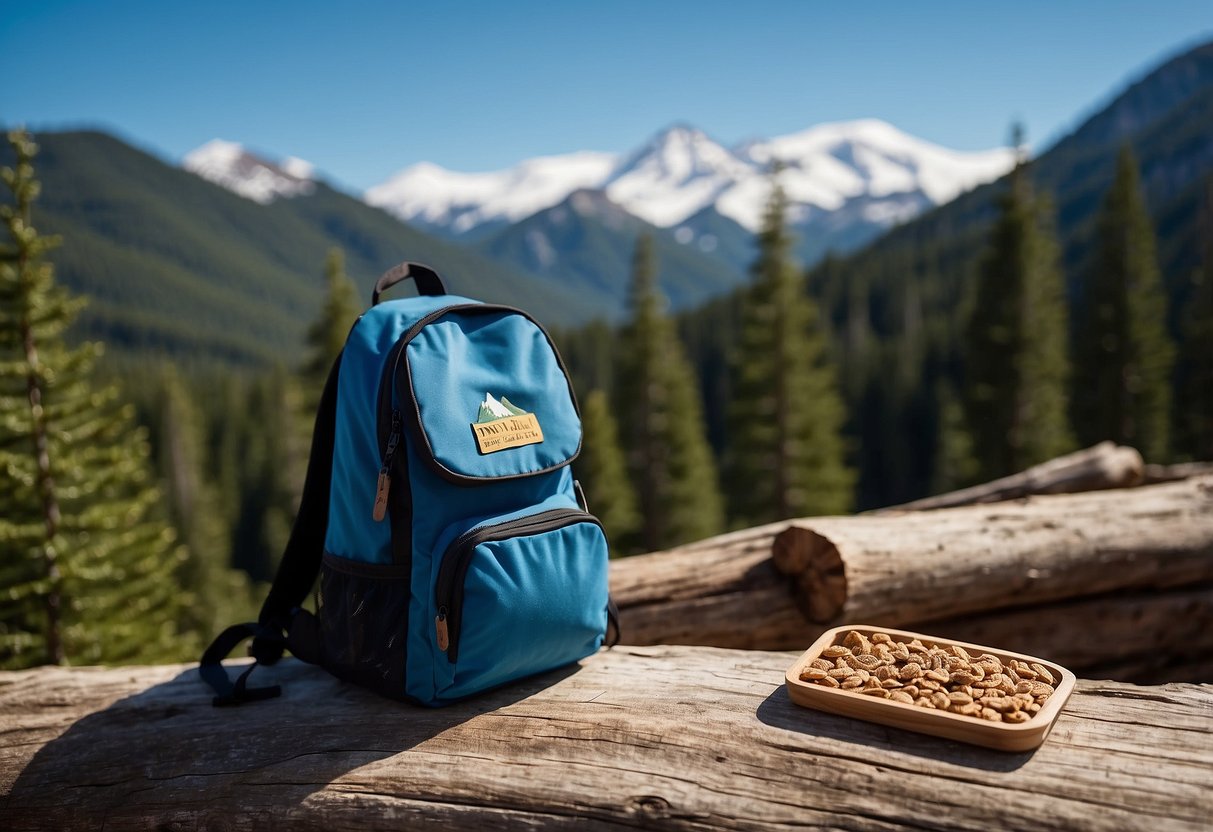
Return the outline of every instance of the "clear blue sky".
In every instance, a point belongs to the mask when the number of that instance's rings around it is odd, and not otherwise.
[[[1025,120],[1033,146],[1048,145],[1123,86],[1181,47],[1213,37],[1213,2],[1020,2],[995,9],[981,3],[689,2],[354,2],[73,2],[0,0],[0,122],[44,129],[80,125],[105,127],[171,160],[215,136],[239,142],[273,156],[300,155],[350,189],[364,188],[421,159],[464,170],[496,169],[528,156],[584,149],[626,151],[674,120],[694,123],[724,143],[796,131],[821,121],[880,117],[915,135],[952,147],[977,150],[1002,143],[1012,118]]]

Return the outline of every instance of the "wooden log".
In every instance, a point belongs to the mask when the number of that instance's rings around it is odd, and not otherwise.
[[[791,649],[807,646],[821,629],[811,625],[797,607],[791,581],[777,572],[771,560],[771,546],[777,534],[788,527],[786,521],[727,534],[667,551],[612,561],[610,567],[610,591],[619,608],[623,638],[630,644],[693,644],[736,648]]]
[[[988,645],[1044,658],[1063,665],[1081,676],[1139,683],[1156,683],[1166,681],[1213,681],[1208,659],[1213,653],[1213,583],[1200,586],[1148,592],[1126,592],[1066,600],[1040,606],[1024,607],[940,621],[914,622],[912,629],[940,637]]]
[[[1041,463],[1018,473],[989,482],[879,510],[875,513],[910,510],[926,510],[1008,500],[1030,495],[1070,493],[1136,486],[1143,482],[1143,459],[1136,449],[1106,441],[1091,447]]]
[[[793,522],[776,536],[772,549],[775,568],[797,580],[803,609],[814,622],[877,622],[888,625],[935,620],[1125,590],[1165,589],[1213,582],[1213,476],[1132,489],[1029,498],[1017,502],[877,516],[812,518]]]
[[[857,830],[972,829],[1198,830],[1213,816],[1213,686],[1177,685],[1149,688],[1082,680],[1043,747],[1023,754],[992,751],[803,709],[789,702],[781,678],[796,654],[660,646],[609,650],[572,667],[443,709],[426,709],[387,701],[292,660],[258,673],[285,685],[282,700],[215,710],[193,667],[46,669],[0,675],[0,815],[6,829],[243,829],[282,827],[325,830],[662,828],[671,830],[833,828]]]
[[[1085,672],[1092,678],[1115,680],[1134,679],[1136,684],[1147,685],[1186,682],[1207,684],[1213,677],[1213,652],[1199,653],[1188,653],[1170,656],[1151,655],[1126,657],[1115,659],[1106,664],[1093,667]]]
[[[768,649],[804,648],[827,627],[846,621],[918,628],[926,622],[998,613],[981,629],[996,645],[1017,623],[997,628],[1005,610],[1130,591],[1133,615],[1147,615],[1152,601],[1159,602],[1152,620],[1161,620],[1182,601],[1155,594],[1151,587],[1197,587],[1213,578],[1213,477],[1171,484],[1085,495],[1036,497],[1014,504],[941,510],[933,513],[790,520],[728,534],[672,550],[611,562],[611,591],[618,603],[625,640],[639,644],[691,644]],[[1103,665],[1113,644],[1093,645],[1084,660]],[[1064,633],[1043,624],[1032,631],[1054,639],[1034,643],[1056,646]],[[1116,623],[1117,601],[1105,598],[1101,621]],[[1080,614],[1061,609],[1056,620],[1066,627]],[[1177,639],[1159,639],[1158,649],[1174,649]],[[1194,613],[1207,619],[1207,594]]]
[[[1143,483],[1150,484],[1166,482],[1213,474],[1213,462],[1207,461],[1200,461],[1167,465],[1155,464],[1148,464],[1144,466]]]

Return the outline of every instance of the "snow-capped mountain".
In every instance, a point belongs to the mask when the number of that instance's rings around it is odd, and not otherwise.
[[[715,202],[722,193],[739,182],[761,176],[761,171],[712,139],[700,130],[686,125],[676,125],[661,132],[640,149],[621,161],[602,185],[609,198],[633,214],[659,227],[671,227]]]
[[[490,394],[486,393],[486,398],[480,403],[478,418],[478,422],[490,421],[501,418],[506,418],[516,414]]]
[[[215,139],[192,151],[184,157],[182,164],[184,168],[239,195],[262,204],[267,204],[278,198],[289,198],[311,193],[315,187],[313,166],[304,160],[293,157],[274,163],[250,153],[241,144]]]
[[[894,212],[886,216],[879,207],[882,198],[919,192],[933,204],[943,204],[964,191],[994,179],[1011,169],[1015,154],[1009,147],[977,152],[953,151],[909,135],[876,118],[855,121],[820,125],[801,132],[745,145],[738,152],[753,164],[764,167],[778,160],[786,166],[780,181],[792,202],[835,211],[853,198],[868,197],[873,208],[868,218],[875,221],[905,219]],[[753,200],[743,193],[729,193],[717,208],[750,229],[760,223],[760,214],[753,214]]]
[[[753,233],[758,227],[769,191],[769,170],[774,161],[782,162],[781,182],[791,201],[793,223],[841,210],[858,221],[882,228],[905,220],[923,208],[948,201],[964,190],[998,177],[1014,163],[1010,149],[970,152],[949,150],[901,132],[885,122],[869,119],[819,125],[798,133],[727,148],[691,125],[668,127],[635,152],[623,155],[586,152],[527,160],[507,170],[473,174],[450,171],[430,163],[416,164],[366,192],[365,199],[407,221],[457,237],[482,227],[509,224],[561,202],[577,189],[597,189],[630,213],[659,227],[674,228],[711,208]]]
[[[453,171],[425,162],[404,169],[383,183],[368,190],[363,197],[369,204],[384,208],[399,217],[425,228],[436,228],[458,235],[486,224],[515,222],[562,201],[574,191],[585,187],[596,188],[615,167],[618,158],[610,153],[580,152],[526,160],[509,169],[484,173],[465,173]]]

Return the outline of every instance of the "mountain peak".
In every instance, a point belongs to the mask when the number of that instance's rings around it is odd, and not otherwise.
[[[877,118],[820,124],[792,134],[726,148],[690,122],[674,122],[652,135],[642,146],[626,156],[587,152],[532,158],[502,170],[480,173],[459,173],[425,162],[413,165],[366,192],[365,199],[407,221],[454,237],[513,223],[563,203],[579,190],[597,190],[626,212],[659,227],[673,227],[710,208],[752,231],[758,229],[769,189],[770,161],[780,159],[787,167],[780,178],[793,204],[793,216],[838,210],[852,200],[893,199],[896,210],[881,212],[879,206],[868,209],[868,216],[883,227],[906,218],[906,205],[939,204],[976,185],[996,178],[1012,166],[1013,155],[1004,150],[970,153],[949,150],[916,138]],[[610,208],[583,194],[572,207],[582,212]]]
[[[309,163],[296,157],[288,157],[278,164],[251,153],[240,144],[216,138],[188,153],[183,159],[183,168],[241,196],[265,205],[278,198],[290,198],[311,193],[315,188],[314,167]]]
[[[432,230],[458,235],[486,224],[518,221],[559,203],[578,189],[599,187],[617,165],[616,154],[582,151],[567,154],[531,158],[504,170],[481,172],[452,171],[430,162],[420,162],[402,170],[364,194],[365,201],[402,219]]]
[[[1004,148],[976,152],[954,151],[910,135],[875,117],[849,121],[823,123],[792,134],[751,142],[739,149],[739,155],[767,169],[777,159],[786,166],[780,178],[790,200],[834,211],[852,198],[889,198],[894,195],[921,193],[933,204],[946,203],[963,191],[999,177],[1014,165],[1014,152]],[[761,216],[734,205],[736,212],[724,212],[752,229]]]
[[[611,199],[635,215],[657,226],[670,227],[711,204],[722,191],[734,182],[753,175],[752,166],[696,127],[683,123],[677,123],[660,131],[642,147],[621,163],[606,185],[606,192]]]
[[[655,133],[649,143],[649,146],[674,142],[685,142],[709,138],[703,130],[688,122],[682,121],[675,121]]]

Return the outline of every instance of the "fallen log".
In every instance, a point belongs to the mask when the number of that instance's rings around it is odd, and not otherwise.
[[[791,649],[808,646],[807,634],[821,630],[811,627],[796,605],[788,579],[776,570],[771,560],[771,546],[778,533],[789,527],[786,521],[723,535],[662,552],[614,560],[610,566],[610,590],[619,608],[621,629],[629,644],[692,644],[753,649]]]
[[[1146,646],[1172,653],[1184,649],[1189,636],[1181,623],[1191,622],[1205,639],[1212,633],[1209,586],[1213,579],[1213,476],[1162,485],[1088,494],[1036,497],[1012,503],[893,515],[797,519],[744,530],[664,552],[613,561],[610,587],[619,607],[625,639],[634,643],[698,644],[765,649],[804,648],[826,628],[848,622],[926,629],[931,622],[954,622],[955,637],[1051,657],[1075,670],[1107,665]],[[1081,621],[1095,622],[1109,637],[1071,644],[1070,632]]]
[[[1166,482],[1213,474],[1213,461],[1200,461],[1167,465],[1157,464],[1148,464],[1144,466],[1143,479],[1143,484],[1150,484]]]
[[[945,620],[916,623],[914,629],[944,638],[1000,647],[1007,650],[1044,657],[1063,665],[1081,675],[1142,683],[1213,680],[1213,673],[1199,675],[1210,666],[1207,657],[1213,656],[1213,583],[1199,586],[1157,591],[1115,593]]]
[[[239,829],[281,827],[322,830],[556,828],[761,829],[823,827],[859,830],[996,828],[1010,831],[1049,828],[1100,830],[1205,829],[1213,810],[1213,686],[1140,687],[1082,680],[1044,745],[1032,752],[1007,754],[798,708],[787,699],[781,676],[796,654],[660,647],[607,650],[577,665],[440,710],[389,702],[292,660],[260,672],[285,686],[282,700],[216,710],[192,666],[98,669],[49,668],[0,675],[0,816],[10,829]]]
[[[1044,462],[1018,473],[989,482],[891,507],[879,509],[876,513],[911,510],[926,510],[1009,500],[1030,495],[1072,493],[1137,486],[1143,482],[1143,459],[1136,449],[1104,441],[1094,446]]]
[[[869,517],[830,517],[794,522],[776,536],[771,548],[775,568],[797,580],[802,604],[811,621],[876,621],[885,625],[925,621],[1129,589],[1162,589],[1213,582],[1213,478],[1206,477],[1136,489],[1030,498],[1021,502]]]

